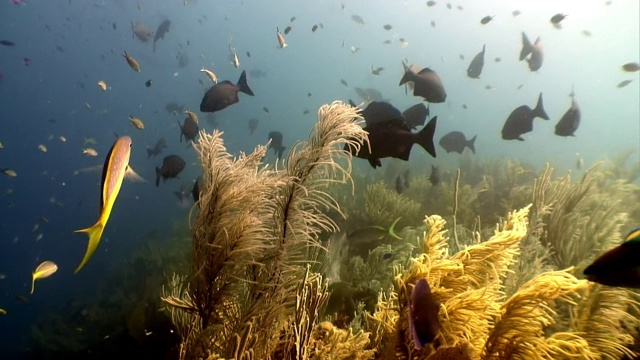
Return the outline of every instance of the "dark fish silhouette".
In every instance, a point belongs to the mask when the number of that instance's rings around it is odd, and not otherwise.
[[[166,111],[175,115],[176,114],[182,113],[184,110],[184,105],[178,105],[178,104],[174,102],[170,102],[165,105],[165,109]]]
[[[520,55],[520,62],[526,58],[531,71],[536,71],[540,69],[542,65],[544,56],[543,55],[543,50],[541,40],[539,36],[533,45],[531,43],[524,32],[522,32],[522,47]]]
[[[164,38],[165,34],[169,32],[171,22],[168,20],[164,20],[158,27],[154,35],[153,46],[153,52],[155,53],[157,41]]]
[[[434,298],[428,283],[425,278],[420,278],[416,283],[412,290],[408,308],[408,323],[414,342],[414,347],[419,350],[424,346],[434,341],[440,330],[440,324],[438,315],[440,306]]]
[[[559,13],[557,14],[556,14],[550,18],[550,22],[555,25],[560,25],[561,21],[562,21],[569,15]]]
[[[248,127],[250,131],[251,136],[252,135],[256,129],[258,125],[258,119],[254,118],[250,119],[249,119],[248,123]]]
[[[167,148],[166,141],[164,138],[160,138],[156,143],[154,147],[152,148],[146,148],[148,155],[148,159],[152,156],[156,156],[162,153],[163,149]]]
[[[357,23],[360,24],[364,25],[365,23],[363,19],[363,18],[358,15],[352,15],[352,20]]]
[[[488,15],[484,17],[480,20],[480,23],[484,25],[489,23],[495,16],[488,16]]]
[[[269,149],[273,149],[275,154],[277,155],[278,159],[281,159],[284,151],[286,147],[283,144],[283,135],[281,132],[275,131],[271,131],[268,135],[269,141],[270,139]]]
[[[11,46],[11,47],[15,46],[15,43],[11,41],[7,40],[0,40],[0,44],[6,46]]]
[[[534,118],[539,117],[546,120],[550,120],[543,107],[542,93],[540,93],[536,107],[533,109],[525,105],[519,107],[512,111],[505,123],[502,130],[502,138],[506,140],[512,140],[516,139],[524,142],[524,139],[520,136],[533,130],[533,122]]]
[[[214,112],[219,111],[239,101],[238,94],[240,91],[251,96],[254,96],[254,94],[247,84],[246,73],[244,70],[240,76],[237,85],[234,84],[227,80],[220,82],[209,89],[205,94],[201,102],[200,107],[200,112]]]
[[[363,145],[355,156],[368,160],[372,167],[376,168],[381,165],[380,158],[392,157],[408,161],[412,146],[416,143],[423,147],[431,156],[436,157],[435,147],[433,141],[433,137],[435,132],[437,117],[434,117],[419,133],[412,133],[404,118],[400,112],[388,103],[373,102],[363,110],[362,115],[366,123],[364,130],[369,133],[369,146]],[[345,145],[345,150],[353,151],[353,149],[348,149]]]
[[[624,80],[617,84],[617,88],[623,88],[630,84],[633,81],[631,80]]]
[[[413,95],[422,97],[427,101],[433,103],[443,103],[446,99],[446,92],[440,78],[436,72],[428,68],[425,68],[421,70],[416,65],[407,66],[404,62],[403,64],[405,72],[399,84],[402,85],[408,82],[413,82]]]
[[[439,167],[435,165],[432,165],[432,170],[430,175],[429,180],[433,186],[437,186],[440,184],[441,180],[441,172]]]
[[[384,101],[381,92],[375,89],[371,88],[364,88],[355,87],[354,89],[358,95],[362,98],[362,100],[366,102],[373,101]]]
[[[387,30],[387,31],[392,29],[392,25],[388,24],[386,24],[382,27],[386,30]]]
[[[146,87],[151,87],[153,82],[151,79],[150,79],[146,81],[145,84]]]
[[[185,167],[185,161],[180,156],[176,155],[170,155],[163,158],[163,163],[161,168],[156,167],[156,187],[158,187],[160,183],[160,180],[162,177],[163,183],[169,178],[177,178],[180,173]]]
[[[401,194],[405,191],[404,190],[409,188],[410,184],[410,169],[406,169],[404,173],[399,173],[396,177],[395,184],[395,188],[397,193]]]
[[[640,64],[639,64],[636,62],[631,62],[623,65],[622,68],[624,71],[631,72],[635,72],[640,71]]]
[[[565,113],[555,127],[555,134],[559,136],[575,136],[574,133],[578,128],[580,123],[581,117],[581,113],[579,108],[575,100],[575,95],[572,90],[571,96],[572,100],[572,104],[570,108]]]
[[[291,26],[287,26],[284,30],[284,34],[287,35],[289,34],[292,29],[292,27]]]
[[[478,79],[482,72],[484,64],[484,60],[486,44],[483,47],[482,51],[477,54],[473,59],[468,67],[467,72],[468,77]]]
[[[412,129],[414,129],[425,124],[427,118],[429,117],[430,113],[429,107],[424,105],[422,102],[418,104],[414,105],[404,111],[402,114],[404,116],[406,124]]]
[[[624,243],[606,252],[598,258],[590,265],[583,272],[589,281],[609,286],[622,287],[640,289],[640,227],[629,233],[626,237]]]
[[[443,136],[440,140],[439,145],[445,149],[448,153],[452,152],[456,152],[462,154],[465,148],[469,148],[475,155],[475,142],[477,135],[469,140],[467,140],[465,136],[462,132],[456,131],[452,131]]]
[[[199,176],[194,183],[192,191],[192,195],[194,202],[198,203],[200,196],[200,195],[203,185],[203,180],[202,176]]]
[[[312,28],[312,32],[314,32],[318,29],[318,25],[313,25]]]
[[[183,124],[178,123],[180,130],[180,142],[182,142],[183,136],[186,141],[193,141],[197,137],[199,129],[197,122],[188,115],[184,120]]]

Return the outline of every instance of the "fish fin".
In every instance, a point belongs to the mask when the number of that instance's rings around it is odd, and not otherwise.
[[[139,182],[146,183],[147,181],[134,171],[131,166],[128,165],[126,169],[124,177],[128,180],[135,182]]]
[[[246,71],[243,70],[238,81],[237,85],[239,88],[239,90],[250,96],[254,96],[254,95],[253,91],[249,88],[246,77]]]
[[[375,169],[378,167],[382,167],[381,160],[378,158],[369,157],[368,159],[367,159],[371,166]]]
[[[30,294],[33,294],[34,293],[35,277],[35,273],[32,273],[32,283]]]
[[[177,120],[176,120],[179,126],[180,130],[180,142],[182,142],[183,136],[183,128],[179,121]]]
[[[101,237],[104,230],[104,225],[100,220],[92,227],[74,231],[77,232],[83,232],[89,234],[89,240],[86,252],[80,264],[73,273],[79,272],[87,263],[94,253],[98,246],[100,242]]]
[[[402,63],[404,70],[404,74],[400,81],[399,86],[400,86],[410,81],[412,81],[412,76],[411,71],[409,67],[406,63],[402,62]]]
[[[520,141],[525,141],[524,138],[523,138],[520,136],[519,135],[516,139]]]
[[[418,138],[416,142],[424,148],[432,157],[436,158],[436,152],[434,143],[433,139],[435,132],[437,120],[437,115],[429,121],[429,122],[417,135]]]
[[[471,150],[474,155],[475,153],[475,143],[477,136],[477,135],[475,136],[467,142],[466,146]]]
[[[543,119],[548,120],[550,119],[545,110],[543,106],[543,104],[542,93],[540,93],[538,101],[536,106],[533,111],[533,113],[535,117],[539,117]]]
[[[531,43],[524,32],[522,32],[522,47],[519,59],[521,61],[525,59],[533,50],[533,47]]]
[[[633,230],[625,237],[625,243],[623,244],[636,243],[640,243],[640,228],[637,228]]]
[[[403,239],[395,233],[395,227],[398,222],[401,218],[401,217],[396,218],[394,221],[391,225],[387,231],[390,236],[396,239],[401,240]]]
[[[156,187],[158,187],[160,182],[161,172],[160,173],[160,168],[156,167],[155,170],[156,168]]]

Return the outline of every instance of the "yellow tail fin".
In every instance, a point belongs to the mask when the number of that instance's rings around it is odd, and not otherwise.
[[[86,252],[82,261],[74,272],[76,273],[82,269],[93,255],[98,246],[104,229],[104,225],[100,221],[93,225],[92,227],[74,231],[77,232],[84,232],[89,234],[89,240]]]

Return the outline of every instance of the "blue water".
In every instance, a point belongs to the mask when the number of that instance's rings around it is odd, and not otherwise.
[[[266,142],[268,131],[283,131],[285,146],[305,138],[313,125],[318,107],[335,99],[360,101],[353,87],[374,87],[401,110],[421,101],[399,87],[403,60],[436,70],[442,79],[448,94],[445,104],[431,104],[431,113],[439,117],[436,140],[453,129],[462,131],[469,137],[478,135],[475,147],[479,158],[522,159],[540,167],[547,162],[563,170],[574,168],[578,152],[588,165],[632,148],[636,162],[640,146],[640,98],[638,73],[622,73],[621,64],[640,61],[639,2],[635,0],[546,2],[516,1],[451,2],[452,10],[442,1],[430,8],[422,1],[343,1],[306,1],[167,1],[28,1],[17,4],[4,0],[0,4],[0,39],[14,41],[15,47],[0,46],[0,143],[0,168],[14,168],[18,177],[0,176],[0,275],[0,307],[9,312],[0,318],[0,352],[22,351],[31,326],[45,313],[74,299],[89,297],[109,272],[118,267],[152,230],[169,235],[176,224],[185,224],[189,208],[181,207],[172,192],[199,175],[195,151],[179,141],[178,119],[164,110],[165,103],[175,102],[195,111],[210,82],[199,70],[202,65],[216,72],[219,79],[236,82],[242,70],[262,69],[267,76],[247,79],[256,97],[240,94],[240,102],[214,115],[230,152],[236,154]],[[86,236],[72,231],[92,225],[98,217],[100,173],[73,175],[74,170],[101,164],[114,139],[114,133],[133,136],[131,165],[148,183],[124,183],[98,250],[84,270],[74,275],[86,247]],[[550,121],[535,119],[533,132],[525,135],[525,142],[501,140],[500,131],[510,111],[523,104],[533,108],[541,91]],[[563,138],[553,135],[554,125],[569,107],[572,85],[583,117],[575,137]],[[518,62],[523,30],[533,42],[540,35],[545,51],[544,65],[537,73],[530,72],[525,62]],[[188,163],[180,178],[154,187],[155,169],[167,154],[180,154]],[[143,22],[153,31],[164,19],[171,19],[171,30],[152,53],[152,45],[132,38],[130,22]],[[455,167],[460,156],[437,147],[438,157],[434,160],[418,147],[411,154],[411,166],[420,174],[435,164]],[[43,260],[56,261],[60,271],[36,284],[36,293],[29,296],[31,272]],[[486,42],[485,68],[479,80],[466,77],[467,65]],[[146,147],[152,147],[160,136],[167,139],[168,147],[160,157],[147,160]],[[277,49],[276,25],[283,31],[295,15],[286,49]],[[143,66],[140,74],[131,70],[120,54],[125,50]],[[229,64],[228,37],[240,55],[240,70]],[[549,24],[549,18],[557,12],[569,14],[560,31]],[[131,114],[144,120],[146,130],[135,130],[127,118]],[[260,120],[257,131],[250,137],[246,122],[254,117]],[[100,155],[92,159],[81,153],[86,146],[94,147]],[[356,159],[357,171],[373,171],[365,160]],[[178,68],[178,53],[189,56],[188,67]],[[213,130],[204,113],[199,113],[201,127]],[[370,66],[386,68],[379,77],[371,75]],[[103,79],[111,89],[103,93],[95,83]],[[496,15],[491,24],[479,24],[484,15]],[[94,137],[98,145],[84,145],[84,137]],[[350,16],[360,15],[366,24],[356,24]],[[626,88],[616,88],[619,81],[633,80]],[[313,34],[310,27],[321,22],[324,27]],[[15,300],[19,294],[28,296],[27,304]],[[45,154],[37,149],[40,143],[49,148]],[[410,44],[400,48],[400,37]],[[154,84],[148,89],[144,84],[150,78]],[[390,31],[383,30],[385,23],[394,26]],[[274,162],[273,153],[265,161]],[[351,46],[361,49],[352,54]],[[48,223],[37,220],[46,216]]]

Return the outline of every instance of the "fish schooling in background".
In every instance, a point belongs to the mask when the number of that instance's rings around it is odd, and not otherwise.
[[[98,246],[103,232],[105,228],[124,179],[126,177],[135,181],[145,182],[129,165],[132,143],[132,139],[128,136],[122,136],[117,139],[112,146],[107,154],[103,168],[101,186],[100,213],[98,221],[91,227],[74,231],[77,232],[83,232],[89,234],[89,241],[86,252],[82,261],[75,271],[75,274],[82,269],[87,263],[94,253]]]
[[[620,287],[640,289],[640,228],[636,228],[627,235],[624,243],[608,251],[596,259],[592,264],[585,268],[583,273],[589,281],[595,282],[604,285],[616,287]]]

